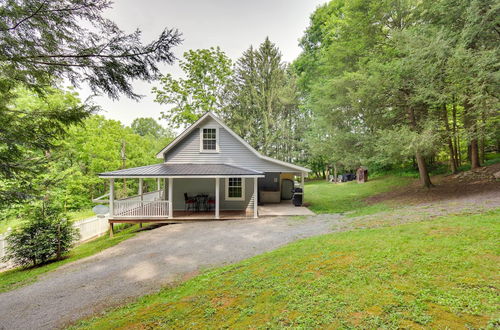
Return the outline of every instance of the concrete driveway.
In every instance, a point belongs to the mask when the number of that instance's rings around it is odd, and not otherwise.
[[[302,238],[330,232],[336,225],[341,225],[340,216],[331,215],[327,217],[309,217],[304,219],[282,218],[263,218],[252,220],[217,221],[177,224],[165,226],[140,233],[134,237],[96,255],[64,266],[43,276],[36,283],[0,295],[0,329],[45,329],[62,327],[76,320],[158,290],[165,285],[191,276],[201,269],[235,262],[276,248],[289,242]]]

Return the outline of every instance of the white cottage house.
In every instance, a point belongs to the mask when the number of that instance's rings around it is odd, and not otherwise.
[[[302,188],[309,169],[262,155],[228,127],[212,113],[208,112],[178,136],[168,145],[158,153],[157,157],[163,159],[163,163],[102,173],[99,176],[110,180],[109,206],[110,212],[110,222],[167,222],[184,219],[222,219],[259,216],[258,204],[278,203],[291,199],[291,192],[294,187],[294,178],[299,176]],[[137,196],[115,200],[114,181],[122,178],[139,180],[139,191]],[[152,192],[143,192],[143,179],[157,179],[157,190]]]

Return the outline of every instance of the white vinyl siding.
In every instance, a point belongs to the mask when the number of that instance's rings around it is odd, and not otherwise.
[[[164,158],[166,163],[190,163],[213,164],[230,164],[241,167],[263,172],[279,172],[300,173],[300,171],[283,165],[274,163],[261,158],[256,155],[221,126],[216,121],[211,118],[207,118],[200,124],[200,128],[216,127],[218,134],[218,142],[219,152],[200,152],[200,144],[202,131],[199,128],[194,130],[174,147],[165,153]]]

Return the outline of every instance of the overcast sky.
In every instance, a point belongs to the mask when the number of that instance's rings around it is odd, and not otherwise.
[[[299,55],[298,40],[309,23],[309,17],[316,7],[327,0],[141,0],[116,0],[112,8],[104,14],[113,20],[126,32],[132,32],[137,28],[142,29],[144,42],[149,42],[159,35],[163,28],[177,28],[183,35],[184,43],[174,49],[175,57],[180,58],[183,52],[190,49],[198,49],[218,46],[234,61],[251,45],[258,45],[268,36],[281,50],[284,60],[290,62]],[[122,96],[117,102],[104,97],[97,97],[93,100],[103,108],[102,114],[108,118],[119,120],[128,126],[136,117],[151,117],[158,119],[165,106],[154,103],[150,88],[158,83],[149,84],[139,81],[134,83],[135,91],[145,96],[137,102]],[[178,76],[182,74],[176,64],[169,66],[162,66],[162,72]],[[81,94],[83,98],[89,95],[88,89],[82,87]],[[160,124],[169,126],[163,119]]]

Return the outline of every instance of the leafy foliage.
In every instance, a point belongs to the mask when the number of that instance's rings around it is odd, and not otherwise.
[[[137,30],[131,34],[126,34],[112,21],[102,16],[102,12],[110,7],[111,2],[107,0],[73,0],[53,1],[33,0],[35,1],[7,0],[0,8],[1,15],[0,28],[0,42],[3,46],[0,58],[2,77],[0,85],[5,85],[7,80],[17,83],[21,82],[30,87],[42,88],[55,83],[55,79],[66,78],[74,85],[85,80],[95,92],[105,92],[108,96],[116,98],[121,93],[134,98],[138,98],[131,88],[130,79],[139,79],[150,81],[156,77],[159,71],[157,64],[162,63],[172,64],[174,59],[171,48],[180,43],[180,34],[175,30],[167,29],[162,32],[157,40],[145,45],[140,41],[141,31]]]
[[[54,148],[60,138],[66,134],[68,123],[78,123],[88,116],[91,109],[82,104],[75,93],[70,90],[66,91],[51,88],[46,89],[43,96],[25,88],[18,87],[13,92],[14,98],[7,103],[5,111],[0,111],[0,124],[2,128],[0,132],[2,140],[0,147],[0,194],[0,206],[33,197],[42,191],[44,187],[36,186],[33,178],[44,172],[51,157],[50,148]]]
[[[169,105],[173,105],[172,108],[162,113],[162,117],[169,120],[176,127],[183,126],[194,122],[202,115],[206,112],[211,111],[219,115],[225,106],[227,90],[232,72],[231,68],[232,62],[218,47],[208,49],[190,50],[184,53],[184,59],[180,61],[180,66],[186,77],[184,78],[174,79],[170,73],[165,75],[160,79],[161,87],[152,89],[156,97],[155,101],[161,104]]]
[[[54,153],[54,163],[47,177],[59,179],[58,185],[53,185],[50,192],[66,209],[73,210],[91,206],[91,200],[107,192],[107,185],[98,177],[98,173],[124,168],[141,166],[153,164],[159,161],[155,156],[157,152],[171,141],[171,136],[162,136],[158,137],[148,134],[144,136],[135,133],[132,128],[123,126],[119,121],[105,119],[103,116],[94,115],[84,121],[83,125],[74,126],[70,128],[67,138],[61,141],[61,146],[58,151]],[[137,184],[136,179],[122,182],[116,182],[116,194],[123,198],[133,191],[137,191]],[[144,189],[148,189],[149,182],[146,181]]]
[[[156,121],[152,118],[135,118],[131,125],[132,130],[137,134],[141,136],[150,136],[155,138],[159,138],[172,137],[173,133],[169,130],[163,127]]]
[[[66,218],[64,213],[59,209],[45,202],[37,205],[30,206],[25,215],[26,222],[19,228],[10,233],[6,238],[7,244],[5,260],[10,260],[21,266],[36,265],[44,263],[53,258],[59,259],[66,253],[67,253],[78,236],[78,232]]]
[[[293,64],[300,78],[299,83],[306,105],[313,113],[313,128],[322,130],[310,133],[308,141],[318,158],[324,158],[327,165],[339,165],[352,168],[361,165],[392,167],[415,158],[423,185],[431,186],[427,168],[428,160],[447,154],[452,172],[457,170],[466,157],[475,168],[480,165],[487,148],[498,148],[498,92],[494,86],[498,86],[498,60],[500,35],[494,17],[498,17],[498,8],[493,1],[415,1],[411,0],[395,2],[365,0],[333,1],[318,8],[311,17],[311,23],[301,41],[303,52]],[[351,135],[353,139],[346,144],[346,137]],[[325,142],[333,147],[321,148]],[[317,139],[322,132],[324,139]]]
[[[96,109],[90,102],[79,102],[69,94],[60,90],[63,82],[68,81],[75,86],[85,82],[96,94],[103,93],[112,98],[117,98],[121,93],[136,100],[139,96],[132,91],[131,80],[136,79],[151,81],[159,75],[158,63],[172,64],[174,59],[171,49],[180,43],[180,34],[174,29],[165,29],[156,40],[148,44],[142,44],[140,30],[128,35],[120,30],[116,24],[102,15],[103,11],[110,7],[111,2],[107,0],[68,0],[56,1],[34,0],[7,0],[0,3],[0,126],[0,206],[33,197],[29,179],[30,172],[34,175],[44,172],[47,159],[59,138],[64,136],[68,127],[80,123]],[[30,102],[20,102],[23,95],[30,97]]]

